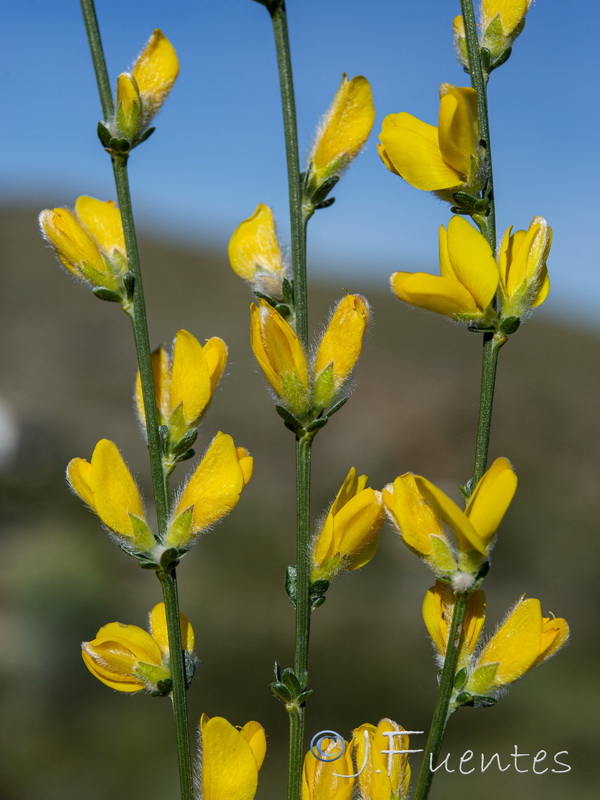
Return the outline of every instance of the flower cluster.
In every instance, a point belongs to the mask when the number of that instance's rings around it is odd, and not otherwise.
[[[425,478],[408,473],[402,475],[384,489],[383,498],[391,521],[396,526],[408,548],[420,557],[440,579],[451,582],[457,591],[468,591],[486,572],[489,555],[494,543],[494,536],[516,491],[517,478],[507,458],[497,458],[475,488],[464,511],[441,490]],[[453,541],[449,537],[447,531],[452,531]]]
[[[442,314],[463,323],[483,329],[492,327],[509,333],[515,322],[544,301],[549,291],[549,280],[546,264],[552,240],[552,231],[543,217],[534,217],[527,231],[520,230],[512,233],[512,227],[506,231],[496,259],[485,237],[462,217],[453,215],[447,229],[440,227],[439,244],[440,277],[424,273],[395,272],[390,279],[393,291],[404,302]]]
[[[499,691],[519,678],[535,666],[549,658],[563,646],[568,639],[569,627],[565,619],[542,616],[540,600],[521,598],[503,623],[487,642],[481,640],[481,633],[485,619],[485,594],[480,590],[469,595],[457,667],[461,672],[462,679],[456,684],[454,700],[455,706],[466,704],[483,705],[491,703]],[[423,619],[441,659],[445,657],[455,600],[454,594],[448,585],[439,581],[427,592],[423,605]]]

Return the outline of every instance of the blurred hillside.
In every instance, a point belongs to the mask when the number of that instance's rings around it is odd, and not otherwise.
[[[99,301],[64,274],[36,231],[36,209],[4,209],[0,217],[1,277],[0,403],[1,633],[2,751],[6,765],[0,780],[1,800],[99,800],[106,797],[163,800],[174,796],[176,780],[169,701],[117,695],[93,679],[80,662],[79,642],[92,638],[101,624],[115,620],[143,625],[149,608],[160,599],[158,583],[110,543],[95,519],[65,487],[64,467],[73,456],[89,457],[98,438],[114,439],[149,496],[147,460],[131,406],[135,364],[128,320],[117,306]],[[493,710],[462,709],[451,723],[443,750],[457,760],[466,749],[509,757],[516,744],[525,753],[568,751],[569,774],[521,774],[516,771],[438,775],[432,797],[530,798],[594,798],[598,643],[598,466],[599,416],[598,336],[533,319],[501,351],[491,454],[509,456],[519,474],[520,488],[501,530],[487,589],[490,623],[495,624],[522,593],[542,599],[544,611],[568,618],[572,628],[571,647],[521,681]],[[152,343],[169,342],[180,327],[202,339],[220,335],[230,346],[229,368],[203,424],[198,449],[202,450],[217,430],[226,431],[255,455],[255,474],[235,512],[187,556],[179,570],[183,609],[195,624],[201,664],[189,697],[193,714],[224,715],[237,724],[256,718],[266,726],[270,745],[258,797],[267,800],[284,797],[286,714],[267,688],[275,659],[286,665],[292,660],[293,613],[283,589],[284,568],[294,560],[293,439],[277,416],[248,345],[248,291],[226,265],[225,256],[158,241],[142,231],[141,246]],[[435,316],[409,309],[369,281],[367,264],[364,281],[327,286],[312,266],[311,326],[321,330],[331,304],[347,290],[367,294],[375,315],[357,371],[352,398],[315,441],[314,518],[323,512],[352,464],[378,488],[408,470],[423,474],[453,494],[471,472],[478,392],[481,339]],[[419,609],[431,575],[386,526],[377,558],[366,568],[337,581],[313,619],[308,734],[330,728],[347,735],[357,724],[390,716],[414,731],[427,729],[435,690],[435,669]],[[187,467],[183,464],[173,476],[180,483]]]

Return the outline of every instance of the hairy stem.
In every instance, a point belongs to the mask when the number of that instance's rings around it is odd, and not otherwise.
[[[456,595],[452,620],[448,637],[448,645],[440,680],[438,694],[422,762],[418,785],[413,800],[426,800],[429,795],[434,775],[433,769],[436,765],[448,720],[451,714],[450,703],[454,685],[454,681],[463,628],[464,619],[469,595],[465,593]]]
[[[168,484],[162,461],[162,449],[159,431],[149,337],[140,263],[127,170],[127,155],[112,157],[113,169],[118,201],[122,219],[129,269],[133,279],[133,295],[131,315],[135,346],[140,373],[154,496],[160,541],[165,539],[169,515]],[[157,572],[162,587],[166,613],[173,687],[172,694],[182,800],[193,800],[193,778],[187,712],[185,664],[181,637],[176,577],[174,570],[162,571]],[[93,0],[81,0],[81,4],[105,120],[111,116],[114,108]]]

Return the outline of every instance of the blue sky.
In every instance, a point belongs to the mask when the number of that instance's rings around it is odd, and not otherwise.
[[[131,175],[137,219],[170,235],[224,247],[232,230],[262,201],[274,207],[282,240],[287,240],[287,194],[277,78],[270,20],[264,8],[251,0],[126,0],[98,0],[97,7],[112,82],[130,65],[154,28],[159,26],[176,46],[181,64],[181,75],[157,121],[157,133],[131,157]],[[378,118],[366,149],[337,188],[335,206],[315,216],[309,233],[311,269],[343,277],[361,274],[383,287],[394,269],[437,271],[437,227],[448,222],[449,207],[390,174],[378,160],[375,145],[383,116],[405,110],[436,125],[440,82],[465,85],[467,78],[454,58],[450,21],[459,10],[459,0],[381,1],[372,4],[353,0],[288,0],[302,155],[308,152],[316,123],[331,101],[343,73],[366,75],[371,81]],[[600,16],[596,3],[565,6],[563,0],[538,0],[529,11],[527,24],[508,63],[492,75],[490,86],[491,118],[499,228],[526,227],[533,216],[542,213],[554,228],[555,238],[550,263],[553,290],[543,310],[597,325],[600,282],[595,230],[599,216],[597,138],[599,109],[596,47]],[[41,199],[50,205],[71,205],[80,193],[107,199],[114,196],[111,169],[94,133],[100,110],[79,7],[75,0],[24,0],[5,5],[1,25],[3,126],[1,131],[2,201]]]

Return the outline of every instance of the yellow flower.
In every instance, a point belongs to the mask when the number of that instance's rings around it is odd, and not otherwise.
[[[156,402],[159,415],[159,424],[166,425],[169,429],[169,437],[173,444],[177,443],[187,431],[198,425],[210,402],[225,367],[227,359],[227,345],[219,338],[210,338],[203,347],[194,336],[185,330],[179,330],[174,340],[171,359],[162,347],[157,349],[152,355]],[[145,428],[145,415],[140,375],[138,371],[135,395],[137,409],[140,420]]]
[[[406,800],[409,790],[411,771],[408,761],[408,753],[399,752],[409,749],[409,736],[403,733],[406,729],[389,719],[381,719],[377,726],[367,723],[360,726],[353,731],[353,748],[355,759],[361,798],[365,800]]]
[[[103,439],[97,443],[90,461],[80,458],[72,459],[67,468],[67,478],[72,490],[98,515],[101,520],[119,539],[121,544],[128,550],[140,553],[151,551],[156,543],[148,526],[138,488],[115,444],[109,440]]]
[[[228,253],[230,264],[235,273],[251,284],[254,289],[277,300],[282,299],[282,281],[287,276],[276,235],[272,209],[264,204],[259,204],[252,216],[242,222],[234,232],[229,242]]]
[[[255,356],[267,379],[285,407],[293,414],[301,417],[308,411],[310,404],[310,391],[308,369],[305,353],[294,330],[274,308],[261,299],[258,305],[251,304],[251,345]]]
[[[369,317],[369,306],[365,298],[360,295],[348,294],[338,304],[332,316],[318,349],[313,369],[315,382],[315,402],[324,408],[330,405],[343,387],[350,375],[361,352],[364,333]]]
[[[421,190],[436,192],[441,198],[452,202],[452,196],[457,190],[476,194],[481,188],[479,138],[478,130],[476,93],[473,89],[442,84],[440,88],[440,103],[438,127],[427,124],[405,112],[389,115],[384,120],[380,136],[379,155],[388,169],[404,178],[409,184]]]
[[[362,567],[372,559],[377,549],[377,536],[383,521],[384,513],[381,492],[366,487],[367,475],[357,476],[354,466],[349,472],[330,509],[320,532],[315,539],[312,548],[312,581],[323,579],[329,581],[339,572],[343,570],[349,571]]]
[[[60,208],[42,211],[39,218],[42,234],[53,247],[58,258],[68,271],[94,288],[104,288],[125,297],[122,278],[128,268],[124,237],[120,212],[112,201],[104,202],[90,197],[82,196],[77,199],[74,212]]]
[[[366,78],[358,75],[349,81],[345,73],[339,88],[330,107],[319,128],[309,159],[309,171],[308,186],[312,196],[327,181],[338,177],[362,149],[370,133],[375,116],[370,85]],[[317,200],[323,200],[324,196]]]
[[[82,655],[85,665],[96,678],[111,688],[124,692],[136,692],[146,689],[157,694],[168,694],[171,689],[171,673],[169,663],[169,650],[165,609],[164,603],[159,603],[151,611],[149,617],[149,633],[138,626],[114,622],[104,626],[98,631],[94,640],[82,643]],[[193,660],[194,636],[193,629],[185,616],[180,612],[180,626],[183,647]]]
[[[505,37],[514,39],[522,29],[525,20],[525,16],[533,0],[482,0],[481,7],[481,23],[485,42],[486,32],[492,24],[497,16],[503,33]]]
[[[536,215],[531,222],[528,231],[520,230],[511,235],[512,227],[505,232],[499,251],[498,262],[500,277],[501,312],[503,317],[521,317],[533,308],[539,306],[546,299],[550,285],[546,263],[552,242],[552,230],[544,218]]]
[[[165,542],[165,546],[183,549],[188,548],[195,537],[210,528],[231,511],[237,504],[242,490],[252,476],[253,460],[245,448],[236,448],[231,436],[219,432],[212,441],[203,458],[184,488],[174,513]]]
[[[203,800],[254,800],[258,785],[258,773],[263,762],[266,750],[266,739],[264,730],[258,722],[248,722],[239,730],[222,717],[210,717],[203,713],[200,723],[202,772],[201,776]]]
[[[302,800],[351,800],[354,784],[353,776],[354,772],[350,750],[347,746],[347,742],[334,739],[321,739],[317,746],[319,757],[315,756],[311,749],[305,756],[302,783]],[[337,756],[343,746],[343,753]]]
[[[492,304],[499,282],[499,271],[490,247],[483,235],[462,217],[456,215],[450,220],[447,231],[442,225],[439,231],[440,276],[423,273],[396,272],[391,277],[391,286],[396,295],[404,302],[451,317],[465,323],[489,324],[495,314]]]
[[[495,533],[514,495],[517,483],[516,475],[507,459],[497,458],[474,489],[464,512],[448,496],[425,478],[408,473],[399,477],[383,490],[383,498],[391,519],[398,528],[406,545],[429,565],[438,578],[451,580],[456,591],[465,591],[471,588],[492,547]],[[446,528],[453,532],[456,548],[452,544],[447,535]]]
[[[437,581],[435,586],[429,589],[425,596],[422,608],[423,618],[428,631],[439,654],[443,660],[446,653],[455,600],[455,594],[448,584]],[[485,619],[486,597],[483,591],[478,590],[470,593],[468,598],[463,629],[463,636],[457,664],[457,670],[467,666],[478,642]]]
[[[175,50],[169,41],[160,30],[156,29],[137,60],[132,71],[120,74],[117,81],[115,122],[109,121],[108,128],[113,136],[126,138],[132,147],[141,142],[148,125],[167,97],[178,75],[179,65]]]
[[[515,681],[531,668],[550,657],[563,646],[569,636],[569,627],[564,619],[543,617],[539,600],[535,599],[521,599],[506,620],[493,636],[481,653],[465,686],[465,690],[475,695],[480,695],[493,692]]]

